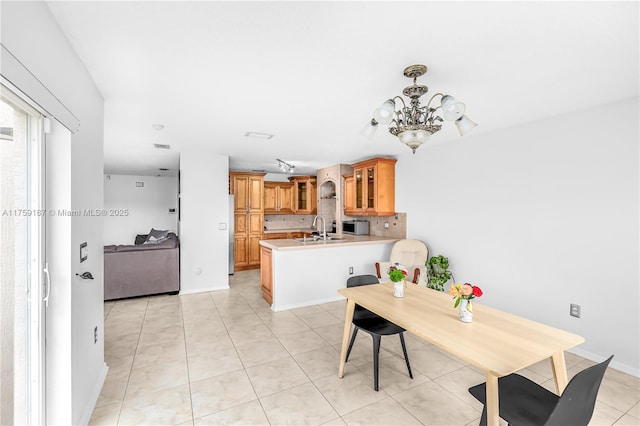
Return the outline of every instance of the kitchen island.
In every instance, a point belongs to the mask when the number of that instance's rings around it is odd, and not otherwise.
[[[336,293],[338,289],[345,288],[347,279],[353,275],[370,274],[375,275],[375,262],[389,258],[392,246],[399,239],[386,237],[368,236],[332,235],[330,240],[292,239],[264,240],[260,241],[261,251],[261,287],[264,299],[270,303],[274,312],[344,299]]]

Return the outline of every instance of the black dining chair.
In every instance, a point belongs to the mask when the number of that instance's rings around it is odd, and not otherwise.
[[[613,355],[604,361],[579,372],[570,381],[560,397],[532,381],[518,374],[511,374],[498,379],[499,399],[499,416],[512,425],[563,426],[570,425],[574,426],[587,425],[592,416],[597,395],[601,382],[607,367]],[[469,392],[478,400],[485,404],[480,422],[480,426],[485,426],[487,422],[486,401],[486,384],[484,383],[469,388]]]
[[[356,304],[353,319],[354,328],[347,352],[345,362],[348,360],[359,329],[370,334],[373,340],[374,383],[375,392],[379,390],[379,356],[381,336],[399,334],[400,339],[410,379],[413,379],[403,334],[405,330],[395,324]],[[347,288],[380,283],[375,275],[360,275],[351,277],[347,281]]]

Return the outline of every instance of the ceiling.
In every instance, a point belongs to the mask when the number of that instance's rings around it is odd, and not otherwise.
[[[105,100],[105,174],[176,175],[181,150],[198,150],[229,156],[231,170],[261,170],[278,173],[276,157],[296,166],[295,174],[314,174],[317,168],[379,156],[411,155],[411,151],[381,127],[372,142],[358,134],[384,100],[399,94],[411,81],[401,74],[406,66],[418,63],[428,65],[429,71],[417,81],[430,87],[430,94],[445,91],[467,104],[467,115],[479,124],[473,133],[482,133],[631,97],[638,96],[638,2],[630,2],[283,2],[145,1],[141,2],[48,1],[50,10],[95,81]],[[459,139],[456,127],[448,124],[414,155],[427,156],[431,146]],[[245,137],[246,131],[274,134],[270,140]],[[170,150],[155,149],[153,144],[169,144]],[[151,127],[155,123],[165,125],[161,132]]]

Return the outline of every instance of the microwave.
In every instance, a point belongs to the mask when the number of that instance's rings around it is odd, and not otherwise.
[[[342,222],[342,234],[363,235],[369,235],[369,221],[365,220],[350,220]]]

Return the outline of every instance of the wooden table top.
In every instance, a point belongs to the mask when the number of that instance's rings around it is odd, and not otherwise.
[[[551,356],[555,353],[569,349],[584,342],[582,337],[562,330],[482,305],[478,300],[473,300],[473,323],[463,323],[458,318],[459,308],[453,308],[454,301],[450,295],[423,287],[409,285],[403,298],[393,297],[393,282],[380,284],[340,289],[339,294],[391,321],[440,348],[485,371],[501,377],[532,365]]]

